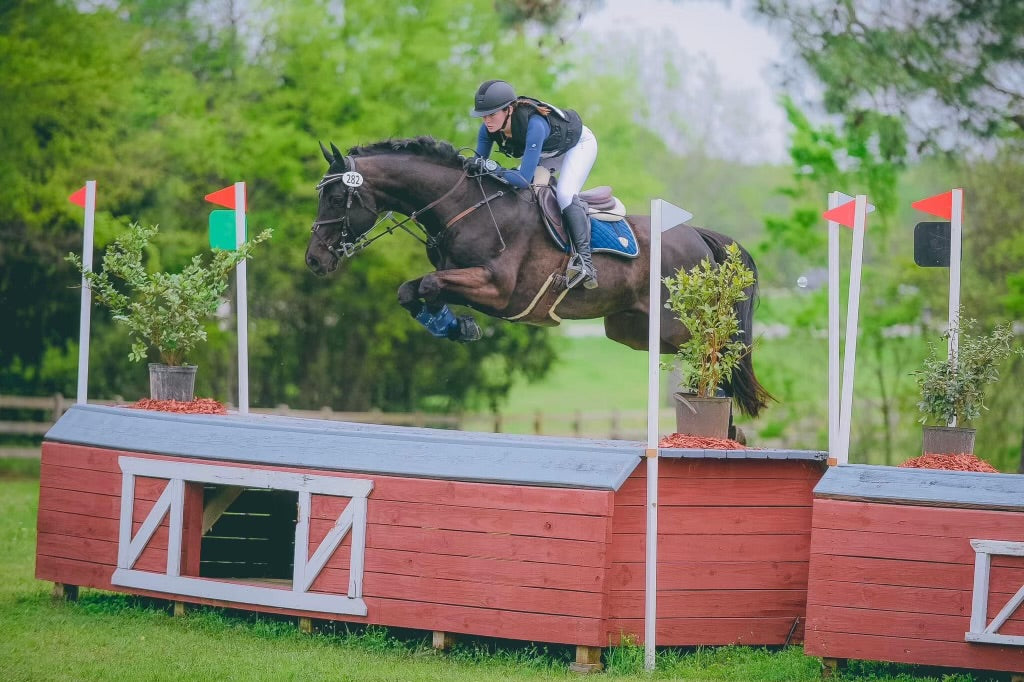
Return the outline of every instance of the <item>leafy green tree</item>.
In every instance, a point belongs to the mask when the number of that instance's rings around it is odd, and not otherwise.
[[[827,111],[842,116],[851,127],[863,127],[863,116],[882,114],[899,119],[917,131],[916,140],[920,148],[935,147],[948,149],[970,141],[960,133],[985,138],[1024,134],[1024,83],[1018,75],[1024,57],[1024,47],[1019,39],[1024,27],[1024,6],[1017,0],[957,0],[940,4],[929,0],[907,0],[896,3],[858,3],[851,0],[758,0],[757,11],[784,31],[789,45],[825,88],[823,100]]]

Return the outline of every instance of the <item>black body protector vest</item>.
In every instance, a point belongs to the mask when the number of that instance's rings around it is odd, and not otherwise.
[[[525,150],[526,136],[529,118],[532,114],[542,115],[537,106],[547,107],[551,111],[545,118],[550,128],[550,133],[542,145],[542,157],[550,157],[565,153],[577,144],[581,136],[583,124],[581,118],[577,112],[567,109],[563,110],[538,100],[524,97],[518,99],[511,117],[511,137],[507,138],[501,130],[488,135],[502,153],[513,158],[521,158]]]

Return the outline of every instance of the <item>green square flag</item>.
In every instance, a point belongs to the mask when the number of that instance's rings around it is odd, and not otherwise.
[[[235,229],[235,210],[215,210],[210,212],[209,221],[209,240],[211,249],[235,250],[236,246]],[[247,239],[247,220],[244,228],[246,228],[245,239]]]

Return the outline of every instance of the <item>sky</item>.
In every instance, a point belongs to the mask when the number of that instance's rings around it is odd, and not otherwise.
[[[669,31],[677,45],[675,52],[680,67],[706,59],[712,64],[719,78],[716,84],[729,94],[726,98],[736,110],[747,106],[759,122],[756,138],[752,139],[750,131],[729,130],[731,118],[720,119],[718,132],[724,138],[721,144],[729,145],[727,139],[735,139],[737,145],[744,147],[747,160],[785,162],[787,126],[783,110],[776,101],[781,91],[775,84],[772,66],[782,58],[781,44],[768,28],[747,18],[750,0],[676,0],[605,0],[604,6],[589,13],[584,19],[577,35],[606,36],[611,42],[624,35],[639,36],[646,34],[656,37],[664,30]],[[691,90],[705,87],[687,78],[685,83]],[[690,91],[691,97],[701,93]]]

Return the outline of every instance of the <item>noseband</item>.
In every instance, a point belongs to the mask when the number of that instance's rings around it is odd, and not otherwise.
[[[400,221],[394,218],[392,210],[379,218],[380,210],[366,205],[358,190],[365,184],[362,174],[355,170],[355,157],[343,157],[344,167],[352,169],[341,173],[327,173],[315,188],[320,194],[325,187],[340,182],[346,185],[346,203],[343,215],[337,218],[325,220],[317,220],[312,223],[311,232],[327,251],[339,259],[352,256],[378,239],[399,229],[404,230],[430,248],[438,245],[443,230],[437,235],[431,235],[416,218],[434,208],[454,193],[467,179],[468,171],[464,170],[453,187],[437,199]],[[363,209],[374,215],[375,222],[354,240],[350,239],[351,227],[349,212],[354,198]],[[504,191],[497,191],[456,215],[444,225],[445,230],[478,208],[503,195]],[[335,241],[330,241],[321,234],[320,226],[338,224],[342,225]],[[376,236],[368,237],[369,233],[389,219],[392,223]],[[421,237],[406,226],[412,221],[426,237]]]

